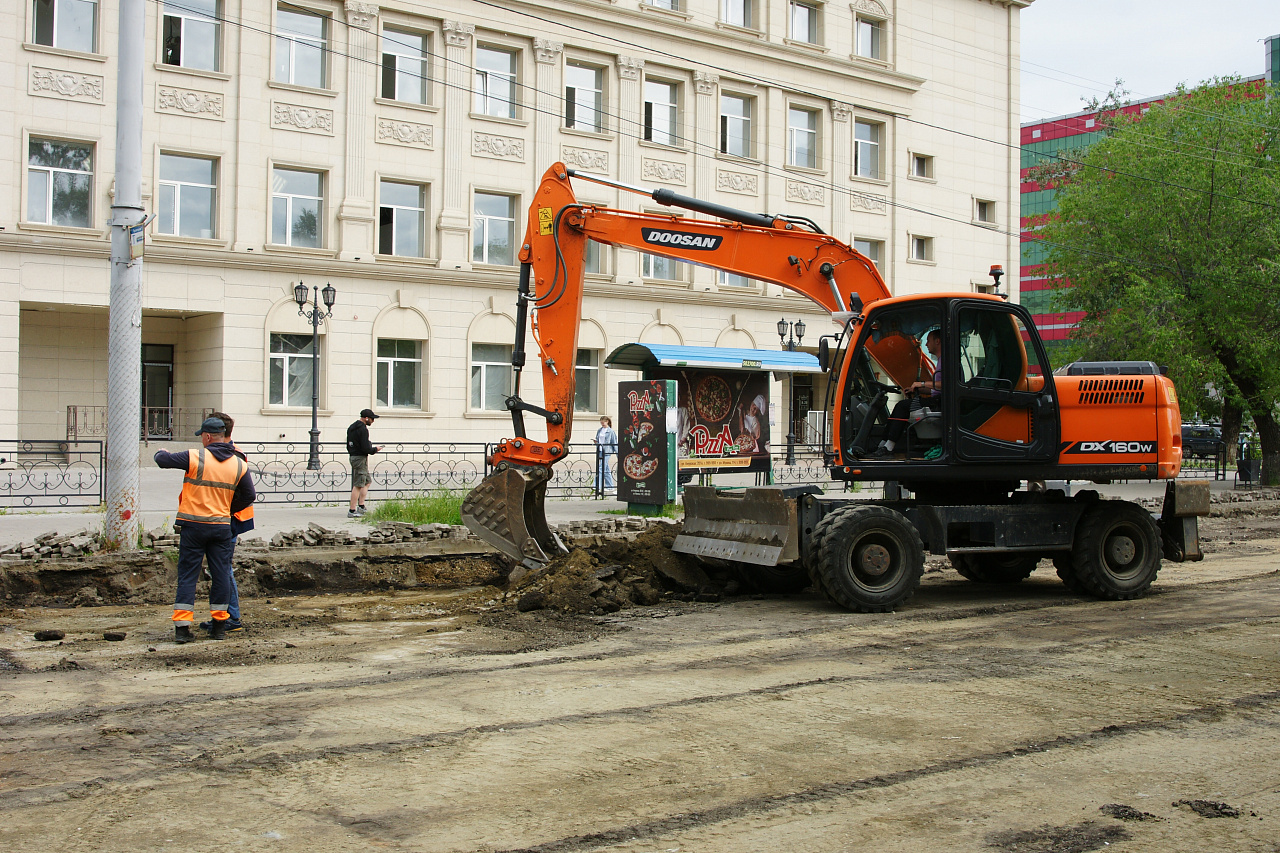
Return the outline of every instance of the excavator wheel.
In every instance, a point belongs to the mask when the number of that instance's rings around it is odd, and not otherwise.
[[[1160,569],[1162,554],[1159,530],[1151,514],[1138,505],[1125,501],[1100,501],[1086,511],[1078,526],[1071,558],[1076,577],[1085,591],[1097,597],[1109,600],[1127,600],[1144,596]]]
[[[836,603],[848,609],[863,612],[890,612],[909,599],[921,582],[924,566],[924,549],[918,532],[904,516],[894,510],[877,506],[862,507],[848,506],[834,511],[822,518],[815,529],[815,568],[822,581],[823,591]]]
[[[1070,553],[1057,553],[1053,558],[1053,563],[1057,574],[1069,591],[1076,594],[1084,594],[1085,590],[1076,576]]]
[[[1015,554],[993,554],[955,554],[948,557],[954,569],[968,580],[979,583],[1000,584],[1011,584],[1020,582],[1030,576],[1035,570],[1039,561],[1039,555]]]

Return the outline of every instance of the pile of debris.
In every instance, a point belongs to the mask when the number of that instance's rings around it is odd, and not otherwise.
[[[465,526],[441,524],[414,524],[392,521],[383,521],[365,536],[358,536],[348,531],[336,530],[311,521],[306,528],[275,534],[270,541],[270,547],[282,548],[301,547],[316,547],[342,545],[370,545],[414,541],[475,538]],[[262,539],[243,539],[241,544],[246,547],[263,547]]]
[[[103,548],[102,533],[84,528],[71,533],[63,534],[51,532],[39,535],[33,541],[20,543],[0,549],[0,560],[29,560],[79,557],[95,553]]]

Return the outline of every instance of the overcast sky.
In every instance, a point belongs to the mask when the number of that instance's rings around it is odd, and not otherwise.
[[[1084,110],[1084,99],[1104,96],[1118,77],[1135,99],[1166,94],[1182,82],[1193,85],[1210,77],[1237,74],[1246,78],[1264,73],[1264,47],[1260,39],[1280,33],[1280,0],[1219,0],[1210,4],[1199,0],[1038,0],[1021,11],[1022,46],[1022,122],[1033,121]]]

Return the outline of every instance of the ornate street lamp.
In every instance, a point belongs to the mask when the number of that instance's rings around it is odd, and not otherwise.
[[[784,317],[777,322],[777,330],[782,348],[787,351],[796,351],[805,333],[805,325],[802,319],[798,319],[793,323],[788,322]],[[784,464],[791,466],[796,465],[795,454],[795,444],[794,421],[792,409],[792,402],[794,379],[793,373],[788,387],[790,392],[787,403],[788,428],[786,456]]]
[[[312,423],[310,433],[310,446],[307,470],[319,470],[321,466],[319,456],[318,402],[319,354],[318,343],[318,328],[320,321],[332,315],[332,308],[336,300],[336,289],[327,283],[323,289],[316,287],[309,287],[300,281],[294,286],[294,298],[299,307],[299,315],[309,320],[312,325]],[[326,310],[322,310],[319,305],[322,299]],[[308,296],[312,307],[308,308]]]

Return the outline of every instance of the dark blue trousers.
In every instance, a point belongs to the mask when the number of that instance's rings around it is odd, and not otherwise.
[[[175,622],[187,621],[176,618],[179,611],[194,611],[196,589],[202,568],[203,561],[207,559],[211,579],[210,600],[211,615],[227,611],[232,589],[231,561],[235,542],[229,525],[188,523],[181,527],[177,590],[175,598]]]

